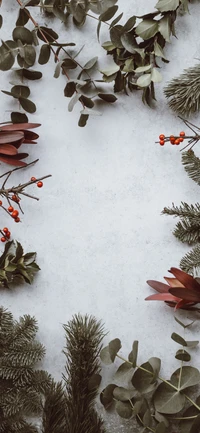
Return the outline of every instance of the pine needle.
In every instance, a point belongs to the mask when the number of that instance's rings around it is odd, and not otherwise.
[[[182,163],[189,177],[200,186],[200,158],[199,158],[195,155],[194,151],[190,150],[188,152],[184,152],[182,155]]]
[[[181,259],[180,266],[182,270],[193,275],[200,272],[200,245],[197,245]]]
[[[164,93],[167,98],[171,98],[169,101],[169,107],[177,113],[184,116],[189,117],[193,113],[200,111],[200,66],[199,64],[195,66],[187,69],[178,77],[173,79],[164,90]]]
[[[105,334],[101,323],[96,321],[95,317],[76,315],[68,324],[63,326],[66,333],[66,348],[64,352],[67,358],[66,369],[67,377],[65,377],[67,395],[66,402],[66,433],[104,433],[102,421],[98,416],[94,408],[94,400],[97,394],[97,388],[90,387],[90,380],[94,375],[98,376],[100,371],[99,356],[102,346],[102,340]]]

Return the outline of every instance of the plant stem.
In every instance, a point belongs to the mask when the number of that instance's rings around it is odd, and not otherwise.
[[[160,376],[158,376],[158,379],[169,386],[174,389],[178,392],[180,392],[185,396],[188,401],[200,411],[200,407],[189,397],[178,388],[171,383]],[[136,369],[137,368],[148,373],[153,376],[154,374],[154,373],[146,369],[141,366],[136,365]],[[132,363],[121,356],[117,354],[116,356],[120,359],[129,364],[132,365]]]

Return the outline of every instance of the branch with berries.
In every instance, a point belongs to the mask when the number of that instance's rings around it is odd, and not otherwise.
[[[181,149],[181,151],[187,148],[188,146],[191,150],[200,139],[200,128],[195,125],[187,120],[186,120],[179,116],[182,121],[183,119],[184,124],[195,134],[193,135],[186,135],[185,131],[180,131],[179,135],[175,135],[165,136],[164,134],[160,134],[158,143],[163,147],[165,143],[169,142],[173,145],[178,145],[182,143],[183,141],[188,140],[187,144]]]
[[[23,196],[36,200],[39,200],[39,198],[26,192],[27,187],[35,183],[38,188],[43,188],[43,180],[52,176],[50,174],[42,177],[36,178],[37,177],[32,177],[25,183],[17,185],[18,186],[7,187],[7,182],[14,171],[20,170],[24,168],[24,166],[22,166],[9,171],[0,176],[0,178],[6,177],[5,178],[1,187],[0,188],[0,196],[3,200],[0,200],[0,207],[9,215],[13,218],[16,223],[20,222],[19,212],[24,213],[21,206],[21,201]],[[0,230],[1,233],[5,239],[5,240],[0,239],[4,242],[8,239],[7,238],[5,230],[2,231]],[[26,165],[26,167],[30,166],[36,163],[38,159]],[[8,207],[4,204],[3,199],[7,201]],[[14,209],[16,205],[20,210]]]

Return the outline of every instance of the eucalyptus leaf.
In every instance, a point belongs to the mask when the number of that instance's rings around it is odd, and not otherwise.
[[[115,378],[117,379],[121,379],[122,378],[130,372],[130,371],[133,367],[130,362],[125,362],[121,364],[115,374]]]
[[[65,58],[62,62],[62,66],[66,69],[75,69],[77,66],[77,62],[74,60],[70,58]]]
[[[191,360],[191,356],[190,355],[187,351],[183,350],[182,351],[181,349],[177,351],[175,357],[177,359],[185,362],[189,362]]]
[[[150,363],[148,362],[142,364],[140,369],[138,367],[134,374],[131,381],[133,386],[141,393],[146,393],[150,390],[154,389],[154,382],[155,384],[154,376],[154,372],[152,367]]]
[[[179,385],[179,377],[181,373],[180,387],[179,388],[181,390],[183,390],[189,387],[196,385],[200,383],[200,373],[198,369],[191,366],[183,366],[182,369],[177,369],[172,375],[170,380],[172,384],[178,388]]]
[[[109,351],[112,362],[114,362],[115,359],[118,352],[121,348],[121,343],[120,339],[116,338],[110,342],[108,346],[109,347]]]
[[[149,409],[147,409],[143,417],[143,423],[145,427],[151,427],[152,425],[152,420],[151,413]]]
[[[113,63],[108,69],[104,70],[100,70],[101,73],[108,77],[114,74],[119,71],[120,67],[117,64]]]
[[[154,20],[143,20],[136,28],[136,34],[145,40],[152,38],[158,31],[158,22]]]
[[[123,15],[123,13],[122,13],[111,22],[110,27],[111,28],[117,24],[119,22]]]
[[[84,70],[88,70],[92,68],[97,62],[98,60],[98,56],[97,56],[93,58],[88,61],[83,67]]]
[[[101,392],[100,396],[100,400],[106,410],[107,409],[113,404],[113,392],[116,387],[116,385],[114,384],[110,384]]]
[[[19,101],[21,105],[24,110],[30,113],[34,113],[36,111],[36,107],[34,103],[30,100],[22,97],[19,97]]]
[[[156,433],[166,433],[166,424],[165,426],[164,422],[159,423],[156,427],[155,432]]]
[[[80,113],[84,115],[88,115],[101,116],[102,114],[102,113],[96,110],[85,107],[84,107],[83,111],[82,109]]]
[[[135,69],[135,73],[140,73],[144,72],[149,71],[152,69],[152,65],[150,64],[148,65],[142,66]]]
[[[41,47],[40,54],[38,59],[38,63],[42,65],[48,63],[50,57],[51,51],[49,44],[43,44]]]
[[[71,112],[72,112],[73,109],[75,105],[78,101],[80,97],[80,96],[77,92],[72,98],[69,103],[68,106],[68,111]]]
[[[25,113],[17,112],[12,112],[11,115],[11,119],[12,123],[16,124],[17,123],[26,123],[28,122],[28,118]]]
[[[14,96],[16,98],[22,97],[24,98],[28,98],[30,94],[30,90],[28,86],[20,85],[16,85],[12,87],[11,92],[12,96]]]
[[[134,390],[127,389],[123,387],[116,387],[113,391],[113,397],[117,400],[124,402],[124,401],[128,401],[132,399],[135,393]]]
[[[110,30],[110,35],[111,41],[115,47],[119,48],[123,48],[123,43],[122,45],[121,37],[123,33],[123,26],[119,25],[114,25]]]
[[[76,85],[75,83],[71,81],[72,82],[68,82],[65,87],[64,90],[64,96],[69,97],[73,96],[73,95],[76,90]]]
[[[86,126],[88,118],[89,118],[89,115],[84,115],[82,113],[79,119],[78,125],[79,127],[83,127]]]
[[[5,71],[10,70],[12,67],[15,61],[15,57],[12,51],[8,49],[4,46],[1,46],[0,49],[0,70]]]
[[[112,6],[106,10],[106,11],[101,14],[100,13],[99,20],[102,21],[109,21],[114,16],[118,9],[118,6],[114,6],[116,5]]]
[[[138,348],[139,342],[136,340],[135,340],[132,345],[132,351],[130,353],[128,357],[128,359],[132,364],[133,368],[135,368],[137,364]]]
[[[14,40],[15,41],[19,40],[24,44],[32,44],[33,42],[33,36],[31,32],[31,31],[26,28],[22,26],[17,26],[13,31],[12,35]]]
[[[181,393],[172,388],[168,385],[165,383],[161,383],[156,390],[154,394],[154,405],[156,410],[162,414],[175,414],[179,412],[183,409],[185,402],[185,396]]]
[[[29,18],[29,14],[27,13],[27,9],[25,8],[21,9],[20,7],[19,12],[18,18],[16,22],[16,26],[23,26],[28,22]]]
[[[115,407],[116,411],[120,417],[126,419],[130,419],[132,417],[133,413],[132,407],[131,407],[130,403],[120,402],[122,401],[117,401],[116,405]]]
[[[133,16],[129,18],[123,27],[123,29],[125,33],[130,31],[131,30],[132,30],[135,25],[136,21],[136,16]]]
[[[158,83],[162,81],[162,77],[161,73],[156,69],[158,68],[153,67],[151,75],[151,81],[155,82],[153,83]]]
[[[28,79],[32,80],[36,80],[41,78],[42,77],[42,73],[39,71],[32,70],[28,69],[22,69],[17,71],[20,73],[22,73],[22,76]]]
[[[116,102],[117,98],[115,95],[111,94],[102,93],[98,93],[98,97],[103,100],[107,102],[112,103]]]
[[[59,38],[58,34],[52,29],[48,27],[39,26],[37,33],[38,38],[45,42],[46,42],[47,39],[49,43],[53,42]]]

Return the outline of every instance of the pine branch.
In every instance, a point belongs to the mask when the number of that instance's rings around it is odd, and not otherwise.
[[[189,177],[193,180],[199,185],[200,185],[200,158],[199,158],[195,155],[194,151],[190,150],[191,151],[185,152],[182,155],[182,163]]]
[[[173,233],[175,236],[177,238],[182,242],[188,243],[190,245],[200,241],[200,224],[198,225],[192,225],[186,218],[184,221],[178,222],[175,228]]]
[[[96,321],[94,317],[76,315],[68,324],[63,326],[66,333],[66,347],[65,354],[67,359],[66,368],[67,377],[64,377],[66,384],[67,395],[66,400],[66,433],[103,433],[104,429],[101,420],[98,416],[94,408],[94,402],[97,392],[96,388],[90,388],[90,380],[94,375],[98,375],[100,371],[99,357],[102,340],[104,336],[104,331],[101,323]]]
[[[194,275],[194,273],[198,273],[200,270],[200,245],[197,245],[181,259],[180,264],[181,269],[186,272],[191,274]]]
[[[190,205],[185,202],[181,202],[181,206],[175,206],[173,203],[171,208],[169,207],[170,208],[165,207],[162,212],[162,214],[169,215],[176,217],[180,217],[181,220],[186,220],[189,224],[193,225],[200,226],[200,206],[199,202],[194,205]]]
[[[66,431],[65,424],[65,398],[63,388],[61,383],[56,384],[53,382],[45,397],[45,401],[43,409],[43,424],[42,433],[63,433]]]
[[[195,66],[187,69],[178,77],[173,79],[164,90],[164,93],[167,98],[171,98],[169,101],[169,106],[176,112],[184,116],[189,117],[191,114],[200,110],[200,66],[199,64]]]

